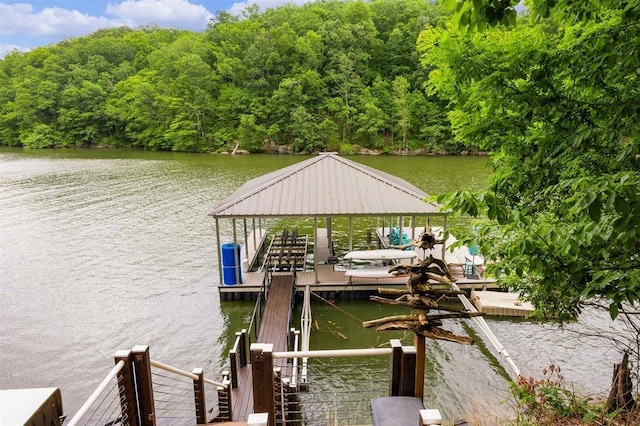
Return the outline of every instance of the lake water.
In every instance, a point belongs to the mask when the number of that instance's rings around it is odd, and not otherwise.
[[[209,377],[219,378],[233,333],[245,327],[253,305],[247,302],[220,302],[216,288],[218,280],[214,222],[207,214],[215,205],[248,179],[305,159],[299,156],[225,156],[106,150],[23,151],[0,149],[0,388],[61,387],[66,414],[74,414],[113,365],[114,352],[148,343],[153,358],[186,370],[202,366]],[[525,375],[537,375],[552,362],[562,367],[565,376],[580,391],[600,395],[608,389],[612,364],[621,358],[614,349],[571,332],[523,321],[490,318],[486,320]],[[506,399],[508,382],[483,345],[465,346],[444,342],[427,342],[427,405],[441,408],[447,417],[488,418],[494,413],[510,412]],[[486,157],[384,157],[351,157],[357,161],[401,177],[432,195],[461,188],[480,189],[489,174]],[[312,335],[311,348],[344,347],[368,347],[386,342],[395,336],[363,330],[359,321],[381,317],[382,308],[366,301],[337,301],[343,312],[320,303],[313,304],[313,317],[338,328],[348,340],[320,331]],[[589,312],[576,328],[586,329],[586,324],[608,327],[607,317]],[[451,321],[444,327],[458,333],[478,333],[471,322]]]

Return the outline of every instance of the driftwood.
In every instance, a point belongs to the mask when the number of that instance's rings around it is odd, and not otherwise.
[[[445,295],[456,295],[463,292],[451,290],[453,279],[450,271],[446,263],[429,255],[427,259],[416,264],[408,265],[396,265],[388,270],[394,274],[409,274],[406,290],[387,289],[379,288],[378,292],[383,295],[395,296],[395,300],[377,296],[371,296],[371,300],[381,303],[409,307],[413,311],[408,315],[397,315],[364,322],[363,326],[367,328],[377,327],[376,331],[393,330],[411,330],[418,336],[436,339],[452,341],[464,344],[474,344],[473,338],[466,336],[458,336],[439,327],[444,319],[459,318],[468,318],[482,314],[472,313],[465,310],[440,307],[438,301]],[[444,313],[430,313],[430,310],[448,311]],[[441,287],[446,284],[449,288],[437,288],[433,286]]]
[[[412,314],[410,315],[398,315],[381,318],[373,320],[365,321],[361,324],[366,328],[370,328],[389,323],[401,321],[406,321],[410,322],[419,321],[419,317],[421,314]],[[424,318],[428,321],[432,321],[453,318],[469,318],[483,315],[482,313],[476,312],[455,312],[457,313],[434,314],[428,314],[424,313]]]
[[[402,321],[392,322],[383,325],[377,328],[376,331],[395,330],[409,330],[421,336],[433,339],[444,340],[470,345],[474,344],[474,340],[470,337],[466,336],[459,336],[438,327],[431,327],[423,328],[418,325]]]
[[[439,305],[436,300],[427,298],[426,296],[419,296],[419,302],[414,299],[415,296],[410,296],[406,299],[401,298],[393,299],[389,299],[377,296],[370,296],[370,300],[384,304],[400,306],[404,306],[412,308],[430,308],[452,312],[459,312],[470,313],[463,308],[449,307],[444,307]],[[474,313],[470,316],[476,316],[480,313]]]
[[[387,288],[378,288],[377,290],[379,294],[393,295],[397,296],[408,295],[413,294],[413,292],[406,290],[395,289]],[[439,295],[452,296],[456,296],[460,294],[465,294],[465,292],[461,290],[454,290],[438,288],[432,288],[430,293]]]

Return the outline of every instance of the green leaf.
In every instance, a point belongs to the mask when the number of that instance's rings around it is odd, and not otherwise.
[[[622,215],[627,215],[630,213],[631,209],[629,204],[624,197],[620,196],[616,196],[614,203],[615,209],[616,211]]]
[[[600,201],[597,196],[596,199],[590,203],[588,209],[589,217],[595,222],[599,222],[599,221],[601,217],[601,205]]]
[[[458,2],[457,0],[442,0],[442,5],[445,9],[449,10],[453,10],[456,6]]]
[[[617,303],[612,303],[610,306],[609,310],[611,319],[614,320],[615,320],[619,313],[619,304]]]

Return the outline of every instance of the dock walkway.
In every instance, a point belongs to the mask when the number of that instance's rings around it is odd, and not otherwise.
[[[288,346],[287,338],[290,325],[294,279],[293,274],[279,274],[275,273],[270,284],[264,309],[263,315],[258,334],[257,343],[273,343],[273,352],[279,352],[286,351]],[[238,387],[232,390],[232,417],[234,421],[243,421],[247,419],[249,414],[253,412],[253,388],[250,364],[238,370]],[[275,360],[280,363],[287,360]]]

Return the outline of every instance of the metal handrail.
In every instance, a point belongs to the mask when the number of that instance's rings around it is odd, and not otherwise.
[[[151,358],[150,365],[163,370],[169,372],[194,380],[198,380],[200,378],[196,375],[188,372],[152,359]],[[204,382],[216,386],[221,387],[227,389],[228,385],[215,381],[210,379],[204,378]]]
[[[251,341],[252,330],[254,330],[254,336],[257,340],[257,335],[259,328],[259,321],[258,316],[262,314],[262,300],[266,299],[266,290],[271,280],[271,270],[267,269],[264,276],[260,292],[257,297],[256,302],[249,324],[248,329],[247,327],[250,343]]]
[[[521,372],[507,351],[492,331],[482,316],[472,317],[472,318],[487,337],[496,350],[504,357],[508,364],[516,379],[521,375]],[[470,312],[478,312],[474,305],[470,302],[464,294],[459,294],[458,297],[466,309]],[[460,291],[459,287],[454,283],[452,283],[452,288],[457,291]]]
[[[91,407],[97,400],[101,393],[106,389],[109,384],[117,375],[121,371],[125,364],[124,360],[120,360],[116,364],[99,385],[96,389],[82,406],[80,409],[69,422],[67,426],[74,426],[78,424],[84,415],[88,412]]]
[[[274,352],[273,351],[272,356],[274,359],[278,358],[278,359],[302,357],[319,358],[342,357],[373,356],[377,356],[390,355],[392,352],[392,348],[366,348],[364,349],[329,350],[292,351]]]
[[[298,357],[294,357],[292,365],[293,365],[292,375],[291,382],[292,385],[297,385],[298,367]],[[299,352],[299,336],[300,338],[299,332],[295,332],[294,337],[293,350],[294,354]]]

